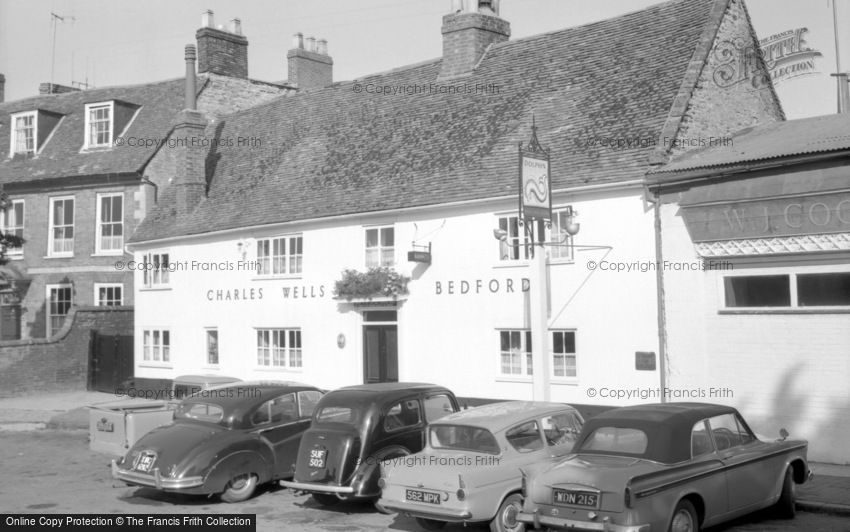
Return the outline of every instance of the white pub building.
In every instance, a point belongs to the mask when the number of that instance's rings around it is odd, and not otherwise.
[[[559,402],[620,404],[657,401],[667,384],[664,325],[658,281],[656,223],[660,202],[646,188],[646,174],[678,155],[749,126],[785,120],[771,83],[717,83],[730,68],[758,73],[764,66],[745,52],[757,42],[742,0],[675,0],[609,20],[511,41],[509,22],[500,18],[498,1],[457,1],[442,21],[443,57],[347,82],[331,82],[332,61],[326,49],[298,39],[288,55],[290,81],[297,80],[298,93],[210,122],[190,107],[179,116],[174,134],[205,136],[209,145],[173,148],[182,166],[132,238],[136,288],[136,379],[169,379],[181,374],[212,373],[242,378],[296,380],[326,388],[380,381],[420,381],[444,384],[460,396],[529,399],[533,392],[532,350],[547,354],[548,398]],[[538,284],[518,214],[519,143],[531,140],[533,119],[540,144],[550,151],[552,214],[545,274]],[[697,372],[687,387],[664,399],[731,403],[730,384],[720,375],[700,380]],[[545,295],[545,347],[531,345],[534,292]],[[676,271],[722,267],[693,255],[677,258]],[[717,52],[732,42],[742,47],[740,57]],[[572,239],[566,230],[571,222],[581,226]]]

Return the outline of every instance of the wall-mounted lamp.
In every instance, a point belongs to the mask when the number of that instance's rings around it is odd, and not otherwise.
[[[505,242],[507,239],[508,234],[506,230],[500,229],[494,229],[493,231],[493,235],[497,240]]]

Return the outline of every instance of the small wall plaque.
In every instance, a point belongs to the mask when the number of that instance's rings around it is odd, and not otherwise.
[[[655,352],[635,352],[635,369],[639,371],[652,371],[656,370],[656,356]]]

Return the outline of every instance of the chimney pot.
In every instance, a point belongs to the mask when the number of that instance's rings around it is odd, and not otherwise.
[[[312,52],[316,52],[316,41],[314,37],[311,36],[306,38],[307,48],[308,51]]]
[[[214,27],[214,11],[208,9],[202,14],[202,18],[201,27]]]
[[[293,35],[293,39],[292,46],[293,49],[303,49],[304,47],[304,39],[303,34],[299,32]]]
[[[242,34],[241,25],[241,21],[239,18],[235,18],[230,21],[230,32],[235,34],[240,35]]]
[[[323,39],[319,39],[317,42],[317,53],[321,54],[322,55],[328,55],[327,40]]]

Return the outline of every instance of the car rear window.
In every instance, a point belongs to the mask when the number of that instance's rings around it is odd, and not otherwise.
[[[432,424],[430,428],[430,442],[432,447],[438,449],[450,449],[495,454],[500,454],[499,446],[492,432],[482,428],[469,426]]]
[[[222,420],[223,414],[223,409],[218,405],[207,403],[183,402],[178,407],[175,413],[175,418],[180,419],[187,419],[212,423],[218,423]]]
[[[339,406],[328,406],[318,409],[315,419],[317,423],[336,423],[355,424],[357,420],[357,411],[349,407]]]
[[[582,442],[580,451],[592,451],[616,454],[636,455],[639,456],[644,454],[647,448],[648,440],[646,433],[641,430],[633,428],[613,427],[600,427],[595,430]]]

